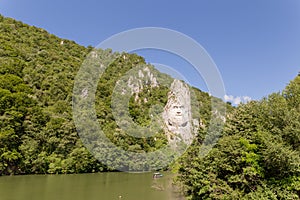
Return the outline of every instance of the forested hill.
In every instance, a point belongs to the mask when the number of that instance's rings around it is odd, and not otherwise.
[[[72,112],[73,89],[76,75],[87,57],[94,56],[98,59],[114,58],[99,80],[95,94],[95,106],[97,121],[111,142],[125,150],[138,153],[153,152],[164,147],[169,141],[164,131],[158,129],[152,137],[131,137],[120,129],[114,118],[111,104],[114,90],[119,80],[137,66],[145,66],[142,76],[147,73],[158,80],[164,80],[165,84],[153,82],[158,87],[153,87],[149,84],[142,88],[132,88],[140,90],[131,96],[128,102],[128,111],[133,122],[143,127],[150,127],[152,114],[162,112],[162,106],[153,107],[152,105],[165,105],[168,100],[169,84],[173,81],[171,77],[156,70],[153,66],[146,64],[144,59],[136,54],[116,53],[110,50],[94,50],[90,47],[83,47],[72,41],[59,38],[42,29],[0,16],[0,155],[0,175],[19,174],[78,173],[108,171],[117,169],[112,164],[108,167],[100,163],[83,145],[74,124]],[[196,88],[190,88],[194,96],[191,100],[192,119],[199,119],[201,123],[196,139],[186,153],[172,166],[178,173],[177,182],[191,199],[288,199],[300,199],[300,76],[298,75],[282,92],[272,94],[259,101],[252,101],[234,108],[227,104],[227,117],[223,133],[217,143],[205,157],[201,157],[201,150],[206,133],[209,126],[212,113],[219,117],[217,112],[211,112],[211,102],[223,103]],[[98,158],[104,157],[109,160],[117,159],[121,161],[129,158],[102,153],[101,149],[97,153]],[[133,162],[129,166],[134,170],[144,163]],[[89,91],[85,87],[79,95],[85,96]],[[160,163],[149,161],[154,167]],[[144,170],[152,170],[150,166]],[[215,134],[210,139],[214,140]],[[88,54],[95,51],[95,54]],[[93,144],[97,149],[97,144]]]
[[[114,166],[107,167],[95,159],[84,146],[78,136],[72,117],[72,95],[75,77],[83,62],[93,48],[81,46],[72,41],[59,38],[40,28],[30,26],[18,21],[0,16],[0,125],[0,175],[14,174],[53,173],[73,173],[94,172],[114,170]],[[145,62],[143,58],[134,54],[114,53],[110,50],[97,50],[97,56],[101,58],[106,56],[116,58],[107,69],[99,81],[96,96],[96,111],[99,124],[111,141],[126,150],[137,152],[151,152],[164,146],[167,142],[166,135],[161,131],[155,132],[155,137],[145,138],[137,138],[126,136],[118,127],[114,120],[111,108],[111,96],[117,80],[137,65],[146,65],[153,75],[171,84],[172,78],[159,72]],[[142,126],[147,126],[150,122],[149,113],[152,105],[159,104],[164,105],[167,101],[168,87],[162,86],[152,88],[146,87],[139,91],[139,99],[145,99],[137,104],[132,96],[129,102],[129,112],[134,122]],[[210,108],[211,96],[193,87],[194,94],[200,102],[201,110],[193,115],[201,119],[201,123],[208,124],[210,117]],[[134,169],[139,163],[132,162],[130,166]],[[97,155],[102,157],[107,155]]]
[[[72,172],[82,172],[95,170],[99,170],[99,165],[83,147],[79,140],[73,123],[72,122],[71,107],[73,80],[84,58],[90,50],[71,41],[61,39],[49,33],[42,29],[27,25],[9,18],[0,17],[0,118],[0,174],[14,174]]]
[[[196,145],[182,158],[179,170],[179,182],[182,183],[187,196],[189,196],[193,199],[251,199],[255,200],[260,199],[264,199],[281,200],[286,199],[295,200],[300,199],[300,73],[295,79],[291,81],[281,93],[274,93],[265,98],[260,101],[253,101],[247,104],[239,106],[227,120],[224,132],[223,137],[219,139],[218,143],[205,158],[199,156],[199,145]]]

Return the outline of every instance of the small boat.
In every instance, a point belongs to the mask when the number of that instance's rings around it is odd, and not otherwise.
[[[153,178],[161,178],[163,175],[161,173],[157,172],[155,173],[153,173]]]

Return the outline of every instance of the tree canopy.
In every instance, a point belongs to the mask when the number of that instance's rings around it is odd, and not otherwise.
[[[201,157],[199,152],[201,143],[194,145],[185,156],[183,156],[180,162],[178,181],[181,183],[187,195],[192,199],[296,199],[300,198],[300,123],[300,109],[299,105],[300,83],[300,76],[298,75],[286,88],[282,93],[274,93],[265,98],[260,101],[253,101],[247,104],[239,105],[228,118],[224,130],[223,135],[215,146],[206,157]]]
[[[0,153],[0,175],[19,174],[43,174],[99,172],[117,170],[112,166],[107,166],[95,159],[107,156],[104,151],[98,151],[98,155],[92,155],[83,144],[75,125],[72,114],[72,101],[77,99],[73,94],[73,90],[75,78],[86,57],[93,51],[93,47],[83,47],[72,41],[56,37],[44,30],[0,15]],[[171,166],[178,173],[177,181],[189,199],[300,199],[300,76],[298,75],[282,92],[272,94],[259,101],[252,101],[234,108],[230,104],[226,105],[227,111],[226,122],[221,136],[217,133],[208,139],[217,144],[204,157],[200,152],[206,149],[205,137],[209,129],[212,117],[221,117],[211,111],[211,101],[223,103],[219,99],[212,97],[196,88],[190,87],[194,96],[191,102],[193,118],[201,119],[202,124],[196,138],[184,155]],[[167,102],[168,86],[173,80],[170,76],[161,73],[136,54],[121,53],[98,49],[96,58],[102,61],[108,58],[113,58],[99,80],[95,94],[95,107],[97,122],[111,142],[127,151],[142,153],[154,151],[163,147],[167,142],[166,136],[162,130],[157,129],[153,137],[132,137],[122,130],[114,118],[113,107],[123,103],[117,99],[116,104],[112,106],[113,92],[119,80],[135,67],[142,65],[147,66],[154,75],[166,82],[155,87],[145,84],[138,93],[131,94],[128,103],[128,113],[133,122],[143,127],[149,127],[151,123],[151,115],[162,112],[162,107],[152,105],[163,105]],[[134,161],[131,165],[133,170],[144,163]],[[129,159],[116,155],[111,155],[106,159]],[[218,128],[214,131],[219,130],[218,120],[212,126]],[[93,130],[94,126],[87,123],[87,127]],[[95,142],[93,148],[99,148]],[[79,77],[83,82],[86,77]],[[127,112],[121,109],[119,113]]]
[[[73,87],[75,78],[84,61],[94,48],[90,47],[83,47],[70,40],[60,38],[40,28],[28,25],[10,18],[0,16],[0,118],[0,175],[10,174],[71,173],[95,172],[115,170],[113,166],[108,167],[99,162],[87,149],[79,136],[75,126],[72,114]],[[110,141],[126,150],[134,152],[151,152],[164,146],[167,142],[165,134],[161,131],[154,132],[154,137],[148,137],[137,138],[130,136],[120,129],[113,116],[111,103],[113,91],[118,80],[135,67],[142,65],[147,66],[154,75],[171,84],[172,78],[156,70],[153,66],[146,64],[143,58],[135,54],[121,53],[98,49],[97,58],[102,62],[108,58],[114,58],[100,78],[95,96],[95,107],[98,123]],[[146,128],[151,122],[150,116],[152,112],[161,112],[162,107],[153,107],[152,105],[165,104],[167,100],[168,87],[163,85],[155,88],[148,87],[146,83],[144,88],[138,93],[131,96],[128,107],[130,116],[135,123]],[[195,114],[205,122],[210,119],[210,98],[208,94],[193,88],[203,107],[200,112]],[[135,102],[134,95],[138,95],[140,99],[146,99],[146,101]],[[97,158],[107,156],[105,152],[99,151]],[[132,163],[133,167],[139,165],[142,163]],[[88,77],[79,77],[84,81]],[[113,157],[108,159],[114,159],[116,155],[110,155]],[[122,160],[127,158],[117,158]]]

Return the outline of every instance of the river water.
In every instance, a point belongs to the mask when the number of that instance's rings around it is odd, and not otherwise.
[[[86,174],[64,175],[35,175],[13,176],[6,176],[0,177],[0,200],[184,200],[174,189],[172,185],[172,174],[168,173],[162,173],[165,175],[161,178],[155,179],[152,178],[152,173],[137,173],[112,172],[108,173]]]

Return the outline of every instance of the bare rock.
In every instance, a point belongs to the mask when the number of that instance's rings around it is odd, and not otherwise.
[[[171,85],[170,90],[168,94],[168,101],[165,107],[164,106],[164,111],[162,115],[164,122],[165,126],[165,130],[169,144],[175,146],[179,143],[182,142],[188,145],[190,145],[193,139],[199,128],[199,121],[195,119],[195,120],[192,119],[191,104],[191,97],[189,88],[186,84],[179,80],[175,79]]]

